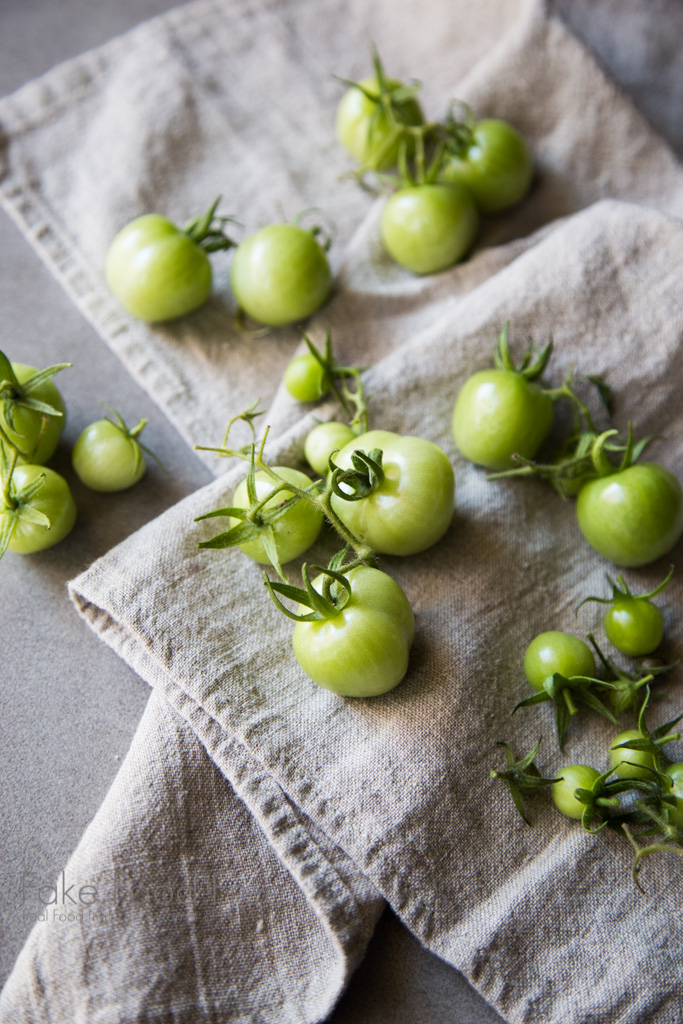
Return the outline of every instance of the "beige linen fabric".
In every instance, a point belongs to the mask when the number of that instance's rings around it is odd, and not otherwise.
[[[75,581],[71,595],[89,624],[155,688],[153,700],[120,777],[66,872],[89,881],[117,873],[142,883],[112,900],[117,927],[89,920],[77,931],[33,932],[2,997],[0,1021],[67,1021],[238,1020],[315,1021],[328,1015],[386,899],[424,944],[463,972],[510,1022],[673,1024],[682,1012],[679,864],[666,859],[646,869],[655,900],[637,894],[629,878],[629,854],[612,836],[588,837],[535,802],[536,828],[527,829],[487,774],[498,762],[495,739],[512,736],[519,752],[545,732],[541,768],[560,768],[547,709],[507,717],[525,689],[519,668],[525,643],[542,628],[576,629],[573,608],[584,595],[602,588],[605,565],[579,539],[572,510],[539,484],[489,483],[454,452],[449,419],[459,385],[485,364],[502,321],[511,319],[514,343],[555,333],[558,352],[549,377],[559,383],[568,367],[605,374],[618,393],[618,425],[632,417],[638,433],[666,433],[657,455],[678,474],[683,471],[680,362],[681,171],[674,157],[566,29],[539,4],[482,4],[470,23],[451,5],[432,4],[432,20],[401,4],[390,30],[384,6],[296,4],[210,3],[200,0],[60,69],[0,104],[4,149],[2,200],[83,310],[192,443],[219,438],[227,417],[259,394],[271,400],[272,460],[296,463],[312,418],[276,387],[298,339],[292,330],[256,342],[235,333],[224,265],[210,306],[179,324],[153,329],[129,320],[105,292],[100,267],[113,231],[141,209],[159,208],[180,220],[219,190],[249,226],[318,202],[340,223],[337,294],[310,327],[317,337],[329,323],[340,358],[374,364],[367,376],[374,425],[428,437],[445,447],[457,470],[454,525],[441,543],[419,558],[382,560],[416,608],[418,631],[408,677],[398,690],[374,701],[346,701],[315,689],[297,667],[288,643],[292,626],[269,606],[258,569],[238,553],[199,553],[195,543],[211,531],[192,518],[228,500],[241,471],[211,460],[221,478],[133,536]],[[451,92],[518,124],[533,143],[539,174],[532,196],[514,213],[487,226],[472,260],[438,277],[416,279],[389,264],[376,244],[379,208],[337,176],[347,166],[333,139],[332,118],[338,92],[326,73],[363,74],[367,39],[374,37],[395,74],[420,73],[430,84],[425,100],[436,111]],[[144,896],[162,888],[169,864],[192,865],[191,857],[235,882],[226,899],[188,906],[171,927]],[[566,761],[601,761],[610,727],[587,720],[571,734]],[[657,566],[637,574],[645,585],[662,577]],[[673,583],[669,606],[680,600],[680,583]],[[273,104],[255,102],[268,86]],[[210,759],[233,787],[226,791]],[[325,558],[325,540],[310,557]]]

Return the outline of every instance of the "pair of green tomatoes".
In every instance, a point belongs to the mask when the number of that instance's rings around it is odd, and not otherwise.
[[[187,233],[159,214],[147,214],[136,219],[121,230],[112,243],[107,255],[105,273],[110,290],[133,316],[149,322],[165,322],[194,311],[206,302],[212,290],[213,273],[207,251]],[[231,269],[232,290],[241,309],[255,320],[268,326],[280,326],[306,319],[327,300],[332,286],[332,274],[325,251],[312,232],[294,224],[272,224],[250,236],[235,249]]]

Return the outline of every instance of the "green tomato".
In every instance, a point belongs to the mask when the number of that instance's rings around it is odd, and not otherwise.
[[[466,381],[458,394],[453,411],[452,427],[455,444],[464,456],[471,461],[492,470],[505,470],[514,466],[513,453],[532,459],[548,435],[553,424],[554,412],[552,399],[534,382],[527,380],[522,374],[506,369],[488,369],[477,372]]]
[[[107,419],[103,419],[89,425],[81,434],[75,443],[72,454],[72,465],[81,482],[90,489],[101,492],[112,492],[124,490],[131,487],[141,479],[146,469],[146,462],[138,441],[127,430]]]
[[[281,326],[305,319],[322,306],[328,297],[332,284],[332,276],[326,254],[311,232],[294,224],[274,224],[264,228],[241,243],[234,254],[231,270],[231,281],[234,294],[240,307],[255,320],[269,326]]]
[[[674,763],[665,769],[664,773],[672,780],[672,787],[670,793],[675,799],[675,805],[668,805],[669,809],[669,818],[670,822],[683,831],[683,763]]]
[[[617,776],[623,779],[637,779],[654,781],[655,777],[647,768],[654,768],[654,758],[652,752],[640,750],[634,750],[627,747],[618,750],[613,748],[628,741],[642,738],[641,734],[638,729],[631,729],[623,732],[614,738],[610,746],[610,762],[614,768]]]
[[[14,447],[19,451],[19,462],[34,465],[41,465],[48,461],[55,451],[66,422],[66,411],[63,399],[53,380],[49,379],[30,388],[25,392],[26,396],[45,403],[61,412],[61,416],[50,415],[20,405],[22,394],[17,394],[16,401],[11,403],[14,429],[10,426],[0,404],[0,428]],[[11,366],[19,384],[22,385],[39,371],[28,364],[11,362]]]
[[[639,657],[652,653],[661,643],[664,632],[664,624],[661,612],[655,604],[646,598],[638,597],[625,597],[616,599],[605,615],[603,621],[606,635],[612,644],[622,653],[631,657]]]
[[[391,139],[395,133],[390,120],[377,102],[364,93],[363,88],[374,97],[380,96],[376,76],[369,76],[359,83],[362,89],[352,85],[347,91],[338,105],[336,125],[338,138],[347,151],[363,165],[376,170],[385,170],[396,165],[399,156],[400,138]],[[398,124],[414,126],[422,124],[423,120],[422,112],[418,101],[412,96],[399,101],[394,100],[393,109]],[[390,78],[387,83],[390,94],[404,87],[401,82]],[[409,143],[405,149],[408,156],[413,152],[414,146]]]
[[[571,819],[580,820],[585,809],[586,805],[576,798],[575,791],[579,788],[591,790],[596,780],[600,777],[600,773],[595,769],[586,765],[571,765],[564,768],[559,774],[562,778],[552,786],[553,801],[560,812]]]
[[[595,677],[596,669],[595,660],[591,649],[581,640],[575,636],[557,631],[547,631],[535,637],[527,648],[524,659],[524,669],[528,682],[537,691],[543,690],[545,680],[558,672],[567,678],[579,676]]]
[[[397,263],[417,274],[430,274],[444,270],[464,258],[474,242],[478,226],[478,213],[470,193],[463,187],[456,185],[425,184],[398,189],[386,202],[381,219],[381,237],[386,250]]]
[[[208,298],[212,285],[212,269],[207,255],[195,241],[164,217],[156,214],[147,214],[134,220],[121,230],[110,246],[106,260],[105,271],[108,287],[130,314],[148,322],[166,321],[186,314],[202,305]]]
[[[66,537],[73,527],[76,519],[76,507],[67,483],[63,477],[47,467],[32,465],[19,465],[13,471],[9,495],[18,502],[16,508],[9,507],[1,498],[0,527],[6,528],[9,516],[14,520],[8,549],[21,555],[34,553],[51,547]],[[30,520],[31,512],[37,512],[48,517],[50,526]],[[21,493],[35,485],[43,477],[43,482],[38,490],[26,500]]]
[[[283,379],[286,388],[291,396],[298,401],[307,403],[317,401],[326,394],[330,386],[329,376],[312,353],[305,353],[293,359],[286,368]]]
[[[304,671],[317,685],[341,695],[352,697],[370,697],[385,693],[398,685],[407,671],[410,649],[414,634],[414,616],[408,600],[400,587],[391,577],[377,569],[361,566],[350,571],[347,576],[352,592],[347,604],[333,618],[295,624],[292,640],[295,655]],[[322,593],[323,576],[319,576],[312,582],[315,589]],[[310,614],[310,609],[299,606],[299,614]]]
[[[585,483],[578,495],[576,510],[578,525],[589,544],[601,555],[620,566],[633,567],[645,565],[667,553],[677,542],[683,530],[683,492],[679,481],[669,470],[655,463],[644,462]]]
[[[496,119],[487,119],[475,123],[470,140],[458,155],[449,155],[439,173],[439,180],[448,183],[457,183],[469,189],[481,211],[487,214],[497,213],[519,202],[529,190],[533,176],[533,163],[530,151],[522,135],[509,123]]]
[[[316,540],[321,529],[324,517],[321,511],[306,500],[302,500],[272,524],[276,548],[282,565],[304,553]],[[274,468],[274,472],[288,483],[302,489],[309,487],[312,481],[302,472],[286,466]],[[238,545],[244,553],[258,563],[267,565],[271,564],[261,539],[257,538]],[[264,471],[260,471],[255,474],[255,488],[258,501],[264,501],[276,486]],[[232,503],[233,507],[246,509],[250,507],[246,478],[236,488]],[[293,496],[291,492],[282,491],[264,503],[264,509],[271,509],[283,503]],[[230,527],[237,525],[238,520],[230,518]]]
[[[367,453],[374,449],[382,449],[384,480],[375,491],[360,500],[346,501],[333,493],[332,508],[351,532],[376,552],[397,555],[408,555],[420,552],[435,544],[446,533],[452,519],[455,489],[453,469],[445,453],[434,443],[417,437],[405,436],[381,430],[373,430],[356,437],[342,448],[335,458],[336,465],[343,469],[352,468],[352,454],[359,449]]]
[[[339,450],[353,440],[356,436],[350,426],[340,422],[331,421],[324,423],[320,423],[311,430],[307,436],[304,445],[304,452],[306,460],[316,473],[323,476],[328,472],[329,458],[332,453]]]

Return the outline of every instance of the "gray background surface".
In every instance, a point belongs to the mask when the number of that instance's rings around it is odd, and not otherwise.
[[[68,408],[68,421],[54,467],[69,478],[79,510],[79,523],[70,538],[52,550],[27,559],[9,554],[0,567],[0,689],[3,709],[0,718],[0,983],[6,976],[33,922],[24,909],[23,890],[28,876],[54,880],[103,798],[126,751],[148,697],[147,686],[80,621],[67,598],[65,584],[110,547],[209,480],[209,474],[89,326],[6,216],[0,213],[0,346],[11,358],[41,367],[60,360],[74,363],[58,380]],[[683,124],[676,115],[683,99],[683,4],[676,0],[564,0],[556,6],[679,153],[683,150]],[[470,1024],[500,1021],[454,970],[423,950],[389,912],[380,923],[366,959],[332,1019],[337,1024],[366,1021]],[[7,94],[60,61],[88,49],[174,5],[163,0],[0,0],[0,94]],[[71,473],[69,451],[82,429],[101,414],[99,401],[109,402],[130,422],[144,415],[150,419],[144,438],[170,470],[167,476],[153,468],[133,492],[100,496],[83,488]]]

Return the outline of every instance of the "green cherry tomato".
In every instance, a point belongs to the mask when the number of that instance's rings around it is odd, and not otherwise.
[[[387,200],[381,219],[381,237],[386,250],[396,262],[416,274],[430,274],[444,270],[464,258],[474,242],[478,226],[478,213],[470,193],[463,187],[456,185],[426,184],[401,188]]]
[[[406,673],[414,631],[414,617],[410,605],[401,588],[391,577],[377,569],[361,566],[350,571],[347,576],[352,592],[348,602],[333,618],[295,624],[292,641],[295,654],[303,670],[317,685],[341,695],[352,697],[370,697],[385,693],[397,686]],[[321,593],[323,576],[313,580],[313,586]],[[299,614],[307,614],[311,610],[299,605]]]
[[[672,780],[672,787],[670,793],[675,799],[675,803],[673,806],[669,805],[669,820],[678,828],[683,830],[683,763],[674,763],[666,768],[664,773]]]
[[[136,437],[137,435],[107,419],[102,419],[87,426],[75,443],[72,454],[72,465],[81,482],[90,489],[101,492],[115,492],[130,488],[142,478],[146,469],[146,461]]]
[[[481,211],[487,214],[496,213],[519,202],[529,190],[533,176],[533,163],[530,151],[522,135],[509,123],[496,119],[487,119],[475,123],[469,143],[465,144],[459,154],[448,157],[439,173],[439,181],[461,184],[469,189]]]
[[[352,468],[352,454],[359,449],[367,453],[374,449],[382,450],[383,481],[375,491],[360,500],[346,501],[336,495],[332,495],[332,506],[343,522],[354,535],[377,552],[403,556],[421,552],[436,543],[448,529],[453,513],[455,486],[453,469],[445,453],[435,443],[416,437],[399,435],[388,431],[372,430],[355,438],[342,448],[333,461],[342,469]]]
[[[362,80],[359,84],[362,88],[353,85],[347,90],[338,106],[336,125],[338,138],[347,151],[363,165],[378,170],[385,170],[397,164],[399,154],[400,140],[386,113],[371,96],[377,97],[379,93],[378,81],[373,75]],[[419,126],[424,121],[418,100],[411,96],[398,101],[394,100],[392,105],[397,122],[401,125]],[[403,87],[402,83],[390,78],[387,82],[390,95]],[[413,147],[407,145],[407,155],[411,154]],[[365,95],[364,88],[370,95]]]
[[[532,459],[551,430],[554,416],[552,399],[533,381],[528,380],[521,374],[510,370],[493,368],[477,372],[466,381],[459,393],[454,407],[452,427],[455,444],[464,456],[471,461],[492,470],[504,470],[513,467],[512,455],[517,454]]]
[[[34,553],[51,547],[66,537],[73,527],[76,519],[76,507],[67,483],[63,477],[47,467],[32,465],[19,465],[13,471],[9,494],[17,503],[12,509],[0,498],[0,525],[4,530],[8,524],[8,517],[14,520],[8,549],[21,555]],[[30,514],[37,512],[46,516],[50,524],[31,521]],[[39,488],[28,498],[22,493],[33,488],[43,478]]]
[[[316,473],[323,476],[328,472],[329,458],[333,452],[342,448],[356,437],[350,426],[340,422],[331,421],[324,423],[320,423],[311,430],[307,436],[304,445],[304,452],[306,460]]]
[[[576,798],[575,791],[579,788],[591,790],[596,780],[600,777],[600,773],[595,769],[586,765],[571,765],[566,767],[558,774],[562,779],[552,786],[553,801],[560,812],[571,819],[580,820],[585,809],[586,805]]]
[[[305,353],[293,359],[286,368],[283,379],[286,388],[290,395],[298,401],[307,403],[317,401],[326,394],[330,386],[329,376],[312,353]]]
[[[110,246],[106,260],[105,271],[108,287],[130,314],[148,322],[166,321],[186,314],[202,305],[208,298],[212,285],[212,269],[207,255],[191,237],[164,217],[156,214],[147,214],[134,220],[121,230]]]
[[[621,652],[630,657],[639,657],[652,653],[661,643],[664,632],[664,624],[661,612],[657,606],[646,598],[630,597],[616,599],[605,615],[603,621],[605,632],[611,643]]]
[[[645,565],[667,553],[678,540],[683,530],[683,493],[680,482],[669,470],[655,463],[643,462],[585,483],[578,495],[576,510],[578,525],[589,544],[601,555],[619,566],[634,567]]]
[[[623,732],[614,738],[610,746],[610,762],[614,768],[617,776],[623,779],[638,779],[654,781],[655,776],[647,768],[654,768],[654,759],[651,751],[633,750],[627,747],[618,750],[613,748],[628,741],[642,738],[638,729],[631,729]]]
[[[48,461],[55,451],[66,422],[65,407],[61,394],[51,378],[27,390],[26,396],[47,404],[61,412],[61,416],[51,415],[20,405],[21,395],[18,395],[12,411],[14,429],[9,425],[0,405],[0,429],[6,434],[8,439],[20,452],[19,461],[33,465],[41,465]],[[13,362],[11,366],[19,384],[22,385],[39,371],[35,368],[26,364]]]
[[[524,659],[524,671],[530,685],[538,691],[544,690],[544,680],[558,672],[567,678],[575,676],[595,677],[596,669],[595,660],[591,649],[578,637],[558,631],[547,631],[534,638],[527,648]]]
[[[325,251],[317,241],[312,232],[294,224],[274,224],[264,228],[241,243],[234,254],[231,270],[231,284],[238,304],[252,319],[269,326],[281,326],[305,319],[322,306],[328,297],[332,283],[332,275]]]
[[[316,540],[323,523],[323,513],[306,500],[302,500],[272,524],[277,552],[282,565],[304,553]],[[257,538],[239,545],[241,550],[249,557],[260,564],[269,565],[270,561],[261,539]],[[274,467],[274,471],[287,482],[303,489],[310,487],[311,481],[304,473],[289,467]],[[255,487],[258,500],[263,502],[276,486],[264,471],[255,473]],[[236,488],[232,502],[233,507],[246,509],[250,508],[246,478]],[[293,497],[289,491],[282,491],[264,503],[264,509],[273,508]],[[230,519],[230,527],[237,525],[237,519]]]

